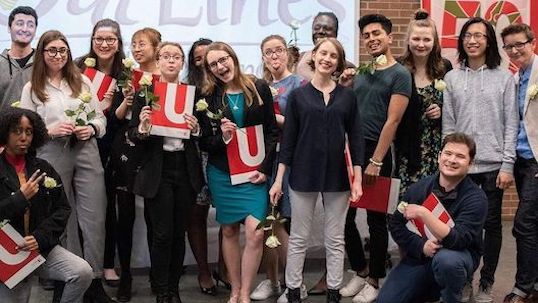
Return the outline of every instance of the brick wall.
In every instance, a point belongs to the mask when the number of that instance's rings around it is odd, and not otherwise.
[[[420,0],[391,0],[387,1],[383,0],[360,0],[360,16],[371,13],[380,13],[385,15],[391,19],[393,23],[393,34],[394,38],[393,43],[393,54],[397,56],[402,54],[404,50],[405,44],[404,40],[407,32],[407,26],[415,10],[420,9]],[[503,211],[503,219],[509,220],[512,219],[517,208],[518,200],[517,194],[514,187],[512,187],[505,192],[502,211]],[[367,60],[366,52],[360,43],[358,38],[356,42],[359,50],[358,58],[355,58],[355,62]]]

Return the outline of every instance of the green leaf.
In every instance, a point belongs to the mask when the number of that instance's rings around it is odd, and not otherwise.
[[[93,120],[95,118],[96,114],[95,110],[93,110],[87,114],[87,120]]]
[[[75,120],[77,126],[84,126],[86,125],[86,121],[85,120],[81,118],[77,118],[76,121]]]
[[[75,111],[71,110],[65,110],[65,114],[69,117],[75,116],[76,112],[75,114]]]
[[[265,221],[261,221],[256,227],[256,230],[262,229],[265,225]]]

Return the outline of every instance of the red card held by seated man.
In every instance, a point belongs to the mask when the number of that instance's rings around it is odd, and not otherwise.
[[[2,223],[4,224],[0,230],[0,281],[11,289],[28,276],[36,269],[46,261],[37,251],[21,251],[17,250],[18,243],[19,244],[25,243],[23,237],[8,223]]]
[[[227,154],[229,166],[231,182],[232,185],[240,184],[250,182],[249,179],[262,163],[265,157],[265,150],[263,130],[263,125],[257,125],[236,129],[236,130],[231,140],[227,145]]]
[[[432,192],[426,199],[422,204],[422,206],[429,210],[431,213],[441,221],[446,224],[451,228],[455,226],[455,223],[448,212],[443,205],[436,196]],[[436,238],[422,220],[418,219],[414,219],[407,222],[406,227],[410,230],[424,238],[431,240],[437,239]]]
[[[195,86],[174,83],[156,82],[154,85],[154,93],[159,99],[157,102],[159,108],[153,109],[151,118],[152,124],[150,134],[155,135],[175,138],[188,139],[190,136],[190,130],[185,119],[185,113],[192,114],[193,110],[195,94]]]
[[[84,74],[91,80],[92,86],[92,91],[96,93],[100,103],[100,107],[102,111],[108,110],[111,105],[111,100],[104,100],[106,92],[111,91],[115,91],[116,87],[116,80],[110,76],[94,68],[90,67],[85,67]]]

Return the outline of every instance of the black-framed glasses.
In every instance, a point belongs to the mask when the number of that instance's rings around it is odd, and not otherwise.
[[[270,57],[274,54],[276,54],[279,58],[285,51],[286,50],[282,47],[278,47],[274,49],[266,49],[263,53],[266,57]]]
[[[113,45],[117,42],[118,39],[113,37],[105,37],[107,38],[99,37],[93,37],[93,39],[94,43],[98,45],[102,45],[105,41],[108,46]]]
[[[469,41],[472,38],[477,41],[482,40],[487,38],[487,35],[483,33],[479,32],[471,33],[468,32],[464,34],[463,38],[465,41]]]
[[[230,55],[225,55],[227,56],[224,56],[215,61],[208,64],[210,69],[212,70],[216,70],[217,69],[217,65],[219,64],[223,65],[227,65],[229,58],[230,60]]]
[[[532,41],[532,40],[529,39],[529,40],[522,42],[517,42],[512,44],[504,45],[502,48],[506,51],[511,51],[514,47],[516,50],[520,50],[524,48],[526,44]]]
[[[63,47],[59,48],[51,47],[52,48],[44,49],[44,52],[48,54],[49,57],[56,57],[58,53],[62,57],[66,56],[69,50],[68,48]]]

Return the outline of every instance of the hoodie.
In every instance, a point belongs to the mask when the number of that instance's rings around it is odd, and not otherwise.
[[[21,100],[20,99],[23,87],[31,78],[33,62],[33,55],[24,68],[21,68],[16,60],[12,58],[8,55],[8,49],[5,49],[0,55],[0,111],[4,108],[11,105],[15,101]]]
[[[469,173],[481,173],[499,170],[512,174],[516,156],[516,148],[519,120],[515,81],[513,75],[506,70],[500,68],[490,69],[485,65],[474,71],[463,64],[459,68],[448,72],[444,79],[447,84],[443,97],[443,105],[442,128],[443,137],[454,132],[462,132],[473,137],[477,147],[475,159]]]

